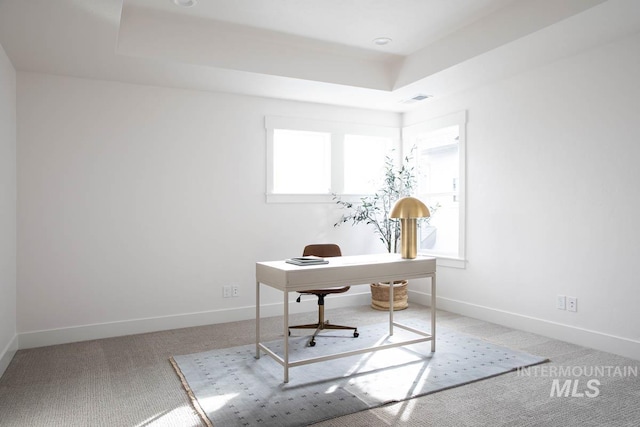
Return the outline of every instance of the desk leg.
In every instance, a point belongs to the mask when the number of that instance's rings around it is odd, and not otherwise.
[[[431,337],[432,335],[431,344],[431,351],[435,353],[436,345],[436,278],[435,273],[431,278]]]
[[[389,287],[389,306],[390,304],[389,311],[389,335],[392,336],[393,334],[393,325],[394,303],[394,290],[393,281],[391,281]]]
[[[255,358],[258,359],[260,358],[260,350],[259,346],[260,340],[260,283],[258,280],[256,283],[256,354]]]
[[[283,356],[284,362],[284,383],[288,383],[289,379],[289,331],[288,327],[289,321],[289,304],[288,291],[284,291],[284,322],[284,352]]]

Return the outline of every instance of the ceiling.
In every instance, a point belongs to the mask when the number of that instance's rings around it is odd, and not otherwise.
[[[400,112],[427,105],[429,101],[556,60],[640,31],[640,1],[632,0],[200,0],[193,7],[180,7],[170,0],[0,0],[0,42],[17,70],[143,84],[227,92]],[[379,37],[392,38],[389,44],[380,47],[372,41]],[[410,99],[420,94],[432,96],[422,102]]]

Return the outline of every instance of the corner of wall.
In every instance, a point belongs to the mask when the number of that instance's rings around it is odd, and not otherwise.
[[[13,339],[9,342],[5,349],[0,353],[0,378],[3,375],[10,363],[16,353],[18,349],[18,336],[14,335]]]
[[[16,328],[17,320],[17,190],[17,140],[16,123],[17,113],[16,98],[17,96],[16,69],[0,44],[0,209],[3,213],[0,217],[0,347],[0,376],[5,371],[18,348],[18,340]]]

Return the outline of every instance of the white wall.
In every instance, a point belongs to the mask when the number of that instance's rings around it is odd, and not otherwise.
[[[399,125],[399,115],[223,94],[121,84],[18,72],[18,328],[22,347],[252,317],[254,309],[254,261],[289,257],[310,241],[337,241],[347,254],[376,251],[376,239],[366,229],[332,228],[338,214],[332,205],[267,205],[264,201],[264,114]],[[640,253],[636,213],[640,207],[638,127],[640,90],[635,76],[640,75],[639,36],[635,36],[444,100],[430,100],[423,111],[405,114],[405,125],[464,109],[468,110],[467,234],[468,264],[466,269],[439,269],[439,307],[640,358],[640,327],[636,314],[640,299],[634,267]],[[555,310],[557,294],[578,296],[578,313]],[[222,299],[223,284],[239,284],[241,298]],[[265,300],[277,304],[280,295],[272,292]]]
[[[255,262],[298,255],[306,243],[336,241],[346,254],[376,251],[374,234],[366,231],[366,239],[350,238],[360,230],[333,227],[339,216],[335,205],[265,204],[265,115],[297,116],[399,127],[399,114],[358,110],[235,95],[140,86],[18,72],[18,214],[18,272],[19,276],[18,321],[21,348],[60,342],[253,317],[255,313]],[[239,284],[240,298],[222,299],[222,285]],[[281,303],[279,292],[268,293],[264,301]]]
[[[0,377],[6,368],[18,347],[16,331],[16,181],[16,71],[0,44]]]
[[[640,324],[637,313],[640,306],[640,291],[637,267],[640,256],[638,213],[640,209],[640,126],[640,86],[637,79],[640,74],[640,36],[636,35],[608,45],[448,99],[431,102],[425,110],[404,115],[405,125],[464,109],[468,110],[467,145],[467,189],[468,193],[467,226],[468,267],[464,270],[440,269],[439,293],[441,307],[635,357],[640,359]],[[578,313],[557,310],[555,306],[558,294],[578,297]]]

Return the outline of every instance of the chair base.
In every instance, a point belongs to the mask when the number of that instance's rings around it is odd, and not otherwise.
[[[323,330],[333,329],[334,330],[354,330],[353,335],[356,339],[359,335],[356,327],[338,325],[334,325],[325,320],[324,302],[326,295],[341,293],[348,291],[350,287],[346,286],[340,288],[320,289],[304,291],[299,291],[300,295],[296,300],[299,304],[302,295],[315,295],[318,300],[318,320],[316,323],[301,325],[289,326],[288,334],[291,335],[291,329],[315,329],[315,330],[309,341],[308,346],[312,347],[315,346],[315,337]],[[310,245],[306,246],[303,252],[303,256],[308,256],[312,255],[324,257],[328,257],[341,256],[341,252],[339,246],[332,244],[327,245]]]
[[[326,330],[353,330],[353,337],[357,338],[359,335],[357,328],[349,326],[337,325],[330,324],[328,321],[321,323],[316,323],[303,325],[289,326],[289,336],[291,333],[290,329],[315,329],[315,330],[310,339],[308,346],[312,347],[315,346],[315,338],[321,331]]]

